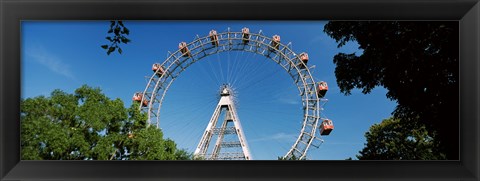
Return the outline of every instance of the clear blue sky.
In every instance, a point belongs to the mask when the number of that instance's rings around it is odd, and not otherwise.
[[[334,72],[333,56],[339,52],[362,54],[355,42],[350,43],[339,49],[335,41],[323,33],[323,27],[326,22],[314,21],[125,21],[124,23],[129,29],[132,42],[126,45],[122,44],[123,54],[114,53],[109,56],[100,46],[109,43],[105,38],[110,24],[108,21],[24,21],[21,26],[22,34],[22,97],[27,98],[42,95],[48,96],[55,88],[70,93],[84,84],[101,88],[108,97],[122,99],[126,107],[130,106],[133,93],[144,90],[147,83],[146,77],[152,76],[151,65],[157,62],[161,63],[166,59],[168,51],[176,51],[179,41],[191,42],[197,35],[205,37],[212,28],[221,33],[229,28],[233,31],[239,31],[244,27],[249,27],[251,32],[263,31],[266,36],[280,35],[282,43],[292,42],[294,52],[300,53],[304,51],[309,53],[309,66],[315,65],[313,74],[317,81],[328,81],[329,90],[326,96],[329,100],[322,113],[334,122],[335,128],[329,136],[324,137],[325,143],[319,148],[310,147],[308,158],[314,160],[343,160],[349,157],[353,158],[364,146],[365,140],[364,135],[371,125],[389,117],[397,104],[385,98],[386,90],[380,87],[376,88],[369,95],[364,95],[358,90],[353,90],[351,96],[346,96],[339,92]],[[254,159],[276,159],[286,153],[298,135],[303,117],[302,105],[298,90],[289,76],[281,67],[265,57],[246,52],[227,52],[207,57],[189,67],[172,85],[164,102],[161,113],[161,126],[166,136],[176,141],[180,147],[192,152],[197,145],[217,103],[219,86],[224,83],[231,83],[236,90],[237,110]]]

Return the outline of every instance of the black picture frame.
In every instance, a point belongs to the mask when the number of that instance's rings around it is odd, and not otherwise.
[[[1,43],[0,80],[0,179],[5,180],[180,180],[454,180],[471,181],[480,179],[479,144],[479,96],[480,4],[478,0],[356,0],[316,0],[177,0],[118,0],[114,1],[102,0],[0,0],[0,16],[1,21],[0,38]],[[110,19],[131,20],[458,20],[460,25],[460,161],[249,161],[245,162],[223,161],[20,161],[19,128],[21,64],[20,59],[20,21],[25,20],[112,20]]]

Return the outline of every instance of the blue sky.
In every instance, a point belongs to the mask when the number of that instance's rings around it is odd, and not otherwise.
[[[238,32],[244,27],[249,27],[251,32],[262,32],[266,36],[280,35],[282,43],[291,42],[293,50],[298,53],[309,52],[309,66],[315,65],[313,76],[318,80],[328,81],[329,89],[326,97],[329,101],[324,108],[323,114],[334,122],[335,128],[329,136],[324,137],[325,142],[319,148],[311,147],[307,158],[314,160],[343,160],[349,157],[354,157],[363,148],[365,141],[364,135],[371,125],[389,117],[396,104],[385,97],[386,90],[380,87],[376,88],[369,95],[364,95],[358,90],[353,90],[350,96],[343,95],[336,84],[334,72],[333,56],[339,52],[362,54],[356,43],[352,42],[339,49],[335,41],[323,33],[323,27],[326,22],[316,21],[124,21],[130,32],[131,43],[121,45],[123,51],[121,55],[116,52],[108,56],[100,46],[109,43],[105,38],[110,24],[109,21],[23,21],[22,26],[22,98],[48,95],[56,88],[71,93],[84,84],[101,88],[108,97],[122,99],[126,107],[130,106],[133,93],[144,90],[147,83],[146,77],[152,76],[151,65],[157,62],[162,63],[167,57],[168,51],[175,52],[180,41],[190,42],[197,36],[206,36],[212,28],[220,32],[229,30]],[[192,152],[197,145],[218,101],[218,88],[224,83],[230,83],[236,91],[237,110],[253,159],[274,159],[286,153],[298,135],[303,117],[301,101],[298,91],[289,75],[278,65],[265,57],[246,52],[226,52],[207,57],[189,67],[172,85],[167,94],[161,112],[161,127],[166,136],[176,141],[178,146]]]

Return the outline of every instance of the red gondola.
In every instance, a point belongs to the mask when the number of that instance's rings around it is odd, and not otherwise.
[[[157,76],[160,77],[165,73],[165,71],[164,67],[159,64],[160,63],[156,63],[152,65],[152,71],[155,72],[156,72]]]
[[[249,41],[250,36],[249,29],[249,28],[244,27],[242,30],[242,39],[244,44],[247,44]]]
[[[327,119],[325,120],[324,120],[320,126],[320,134],[323,135],[329,135],[330,133],[334,128],[333,122],[331,120]]]
[[[272,38],[271,46],[275,49],[278,50],[280,42],[280,36],[278,35],[274,35]]]
[[[317,93],[320,98],[323,98],[328,90],[328,86],[326,82],[322,81],[316,84],[318,84],[317,91]]]
[[[215,30],[211,30],[209,33],[210,40],[212,41],[212,45],[218,46],[219,42],[218,41],[218,36],[216,31]]]
[[[188,49],[186,42],[183,42],[179,43],[179,48],[182,54],[182,56],[187,57],[187,56],[191,57],[191,54],[189,50]]]
[[[302,60],[303,64],[301,63],[299,63],[298,67],[302,69],[306,68],[307,63],[309,58],[308,59],[308,54],[304,52],[303,52],[299,55],[301,62]]]
[[[141,101],[143,97],[141,92],[136,92],[133,96],[132,100],[136,102],[141,102]],[[148,104],[148,100],[145,99],[142,104],[143,107],[146,107]]]

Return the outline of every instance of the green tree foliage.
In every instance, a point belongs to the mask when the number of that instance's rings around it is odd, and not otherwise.
[[[434,160],[445,159],[445,154],[439,153],[438,143],[432,138],[436,135],[428,132],[424,125],[420,125],[419,123],[411,122],[403,122],[397,119],[390,118],[382,121],[381,123],[371,126],[369,131],[365,135],[367,142],[364,147],[356,157],[360,160]]]
[[[105,38],[110,42],[110,45],[106,44],[101,46],[103,49],[107,50],[107,55],[109,55],[116,50],[117,50],[119,54],[122,54],[123,50],[118,46],[122,43],[126,44],[132,41],[126,37],[128,36],[130,32],[124,25],[122,21],[111,21],[110,30],[109,28],[108,34],[111,34]]]
[[[394,117],[403,120],[418,121],[426,125],[429,131],[435,131],[441,144],[441,151],[446,153],[448,159],[458,159],[459,139],[458,135],[459,115],[459,78],[459,26],[457,21],[412,22],[404,21],[400,22],[394,21],[357,21],[353,22],[333,21],[325,25],[324,32],[337,41],[339,48],[350,41],[357,41],[363,53],[359,56],[355,54],[340,53],[334,56],[333,61],[336,65],[335,74],[342,93],[349,95],[351,90],[355,88],[361,89],[365,95],[377,86],[382,86],[388,90],[387,97],[392,100],[396,100],[398,104],[393,113]]]
[[[26,160],[183,160],[191,158],[191,154],[177,148],[176,144],[171,140],[163,138],[163,133],[155,127],[146,127],[147,116],[139,111],[137,102],[129,108],[125,108],[123,102],[119,99],[111,100],[102,93],[100,89],[85,85],[75,90],[75,94],[68,94],[59,90],[53,91],[49,97],[39,96],[21,101],[21,159]]]

